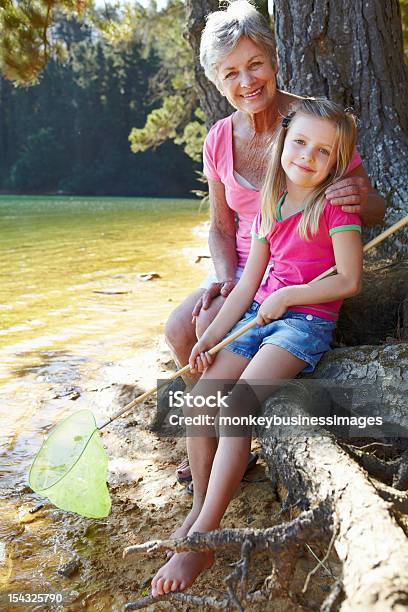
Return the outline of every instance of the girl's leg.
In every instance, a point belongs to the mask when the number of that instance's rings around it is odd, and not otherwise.
[[[194,482],[194,492],[192,508],[181,526],[172,533],[170,537],[185,537],[200,513],[204,500],[211,471],[212,465],[218,442],[215,429],[212,425],[207,428],[202,427],[198,429],[194,427],[186,427],[186,440],[189,460]],[[218,391],[224,392],[225,381],[238,379],[250,361],[246,358],[223,349],[217,357],[214,363],[203,375],[191,393],[191,396],[201,396],[216,395]],[[215,417],[217,409],[192,409],[184,409],[185,416],[195,416],[199,413],[206,414],[211,417]]]
[[[223,515],[244,474],[250,445],[250,436],[246,435],[241,437],[220,437],[214,458],[203,505],[196,520],[189,530],[189,534],[196,532],[207,532],[218,528]],[[271,388],[267,391],[263,385],[258,388],[255,384],[249,393],[248,388],[253,381],[279,381],[294,378],[307,364],[282,348],[271,345],[264,345],[244,371],[239,382],[235,387],[228,400],[230,408],[229,413],[242,414],[243,390],[249,402],[254,403],[254,393],[260,403],[271,393]],[[182,590],[191,585],[200,573],[209,567],[213,561],[212,553],[187,553],[176,553],[165,566],[161,568],[152,581],[152,594],[157,595],[177,590]]]

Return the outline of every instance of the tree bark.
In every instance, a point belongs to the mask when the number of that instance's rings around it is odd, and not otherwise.
[[[341,310],[338,326],[335,333],[335,341],[338,346],[354,346],[366,344],[379,344],[385,342],[391,338],[398,340],[408,340],[408,262],[404,261],[391,265],[386,262],[378,262],[363,273],[363,291],[356,297],[346,300]]]
[[[193,50],[194,54],[194,67],[196,84],[200,106],[204,113],[206,118],[206,125],[209,129],[216,121],[229,115],[233,110],[226,98],[222,96],[216,87],[207,79],[201,66],[199,56],[201,33],[205,25],[205,17],[212,12],[218,10],[219,6],[218,0],[204,0],[203,2],[195,0],[186,0],[186,28],[185,35]]]
[[[274,14],[280,71],[277,78],[281,88],[300,95],[323,96],[355,109],[361,118],[358,147],[372,183],[390,203],[386,217],[386,224],[390,225],[408,212],[408,188],[406,180],[408,168],[408,108],[406,104],[408,93],[408,81],[403,52],[400,8],[398,0],[320,0],[311,3],[299,0],[274,0]],[[408,232],[402,232],[390,239],[384,247],[385,252],[395,254],[397,248],[408,252]]]
[[[324,504],[331,510],[336,537],[334,546],[343,564],[342,584],[345,597],[340,609],[345,611],[368,610],[403,610],[408,606],[408,539],[391,513],[392,505],[383,500],[384,490],[380,496],[367,474],[329,435],[323,436],[313,435],[293,437],[281,437],[264,428],[259,428],[258,433],[271,474],[283,485],[288,494],[285,505],[293,504],[305,510]],[[316,377],[342,384],[353,381],[377,380],[383,392],[378,395],[377,406],[371,406],[372,414],[379,413],[387,403],[389,417],[394,418],[398,427],[401,411],[406,414],[406,398],[407,384],[404,373],[408,365],[408,353],[406,344],[355,349],[338,349],[325,358],[316,373]],[[268,400],[264,407],[264,415],[275,415],[283,399],[278,395]],[[304,402],[285,399],[285,413],[303,414]],[[395,498],[396,505],[406,502],[406,497],[387,486],[385,493]],[[352,407],[356,412],[363,412],[362,399],[357,393],[353,398]],[[374,361],[369,363],[370,354],[374,355]]]

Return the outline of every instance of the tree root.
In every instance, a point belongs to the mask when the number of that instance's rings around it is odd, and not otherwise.
[[[349,454],[368,472],[370,476],[382,481],[386,484],[392,485],[394,489],[403,491],[408,489],[408,450],[403,453],[398,459],[391,461],[385,461],[379,458],[375,454],[365,452],[359,448],[342,442],[341,446],[346,449]]]
[[[391,484],[395,475],[395,467],[394,462],[386,462],[371,453],[367,453],[351,445],[344,443],[340,445],[347,450],[347,451],[356,461],[362,467],[373,477],[383,481],[386,483]]]
[[[402,455],[394,464],[395,470],[393,481],[393,488],[400,490],[408,490],[408,449]]]
[[[130,602],[125,605],[125,610],[134,610],[141,609],[153,604],[157,604],[163,601],[177,601],[181,603],[192,604],[200,607],[198,608],[211,607],[217,609],[227,609],[231,607],[231,603],[229,598],[219,599],[210,596],[202,597],[181,592],[179,593],[170,593],[166,595],[154,597],[150,596],[145,597],[133,602]]]
[[[333,586],[330,593],[323,603],[320,609],[320,612],[331,612],[334,610],[338,610],[341,602],[344,597],[344,590],[342,582],[339,580]]]
[[[376,489],[379,495],[386,501],[392,504],[392,508],[393,510],[404,514],[408,514],[408,493],[402,493],[394,488],[395,487],[390,487],[378,480],[371,478],[370,480]]]

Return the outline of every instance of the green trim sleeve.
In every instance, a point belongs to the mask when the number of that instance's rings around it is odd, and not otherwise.
[[[329,231],[330,236],[331,236],[335,233],[342,231],[352,230],[356,230],[360,232],[361,234],[361,227],[362,226],[350,224],[352,225],[344,225],[331,228]]]
[[[267,239],[265,237],[261,237],[254,231],[253,230],[252,235],[253,237],[260,241],[264,243],[268,243]]]

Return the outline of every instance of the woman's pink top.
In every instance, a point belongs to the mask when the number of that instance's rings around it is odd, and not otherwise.
[[[244,267],[249,254],[251,243],[251,232],[253,221],[261,206],[260,191],[240,185],[234,177],[232,139],[233,133],[232,114],[216,123],[210,130],[205,140],[203,152],[203,165],[204,173],[208,179],[222,182],[225,188],[226,201],[229,207],[238,214],[238,222],[236,234],[236,247],[239,267]],[[361,159],[356,149],[348,169],[348,173],[361,164]]]

